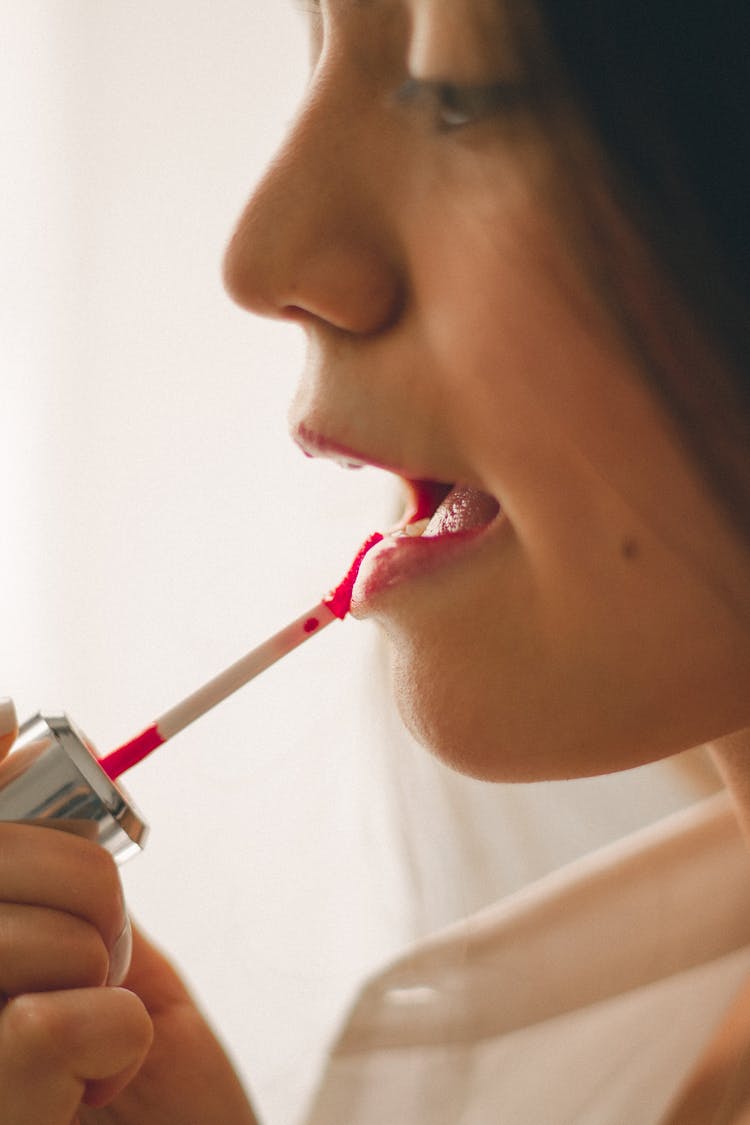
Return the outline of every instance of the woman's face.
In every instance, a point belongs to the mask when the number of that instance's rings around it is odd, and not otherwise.
[[[354,615],[378,620],[392,641],[397,698],[408,726],[446,761],[465,772],[493,779],[526,779],[591,774],[632,766],[714,738],[750,723],[747,680],[750,657],[749,557],[728,530],[578,265],[553,203],[561,174],[524,104],[524,92],[492,0],[331,0],[311,14],[315,62],[306,98],[288,139],[249,203],[227,253],[228,289],[249,310],[298,322],[308,335],[308,360],[292,410],[293,435],[308,452],[382,467],[409,481],[459,485],[439,507],[424,536],[391,537],[368,555],[355,591]],[[412,515],[432,514],[446,488],[411,487]],[[407,85],[408,81],[450,83],[452,88]]]

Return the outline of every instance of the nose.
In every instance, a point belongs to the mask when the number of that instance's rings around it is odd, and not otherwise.
[[[227,249],[223,274],[228,292],[240,306],[260,315],[328,325],[351,334],[370,335],[387,328],[398,316],[404,291],[395,254],[389,248],[387,212],[388,189],[377,151],[367,142],[366,113],[358,114],[355,106],[331,90],[308,94],[308,102],[282,148],[254,192],[241,217]]]

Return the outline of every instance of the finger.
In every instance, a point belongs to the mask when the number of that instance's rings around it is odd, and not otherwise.
[[[100,1105],[116,1097],[139,1069],[149,1050],[153,1036],[152,1024],[141,1002],[134,994],[122,989],[86,989],[18,997],[7,1004],[0,1018],[0,1088],[3,1098],[3,1125],[68,1125],[83,1101]]]
[[[116,940],[109,956],[109,970],[106,983],[110,986],[118,986],[123,984],[129,972],[133,953],[133,933],[130,919],[127,916],[124,928]]]
[[[6,756],[17,736],[17,720],[15,708],[12,700],[8,698],[0,698],[0,762]]]
[[[93,925],[69,914],[41,907],[32,907],[6,903],[0,906],[0,993],[8,997],[29,993],[93,987],[104,984],[110,972],[110,957],[100,933]]]
[[[121,884],[114,860],[104,849],[79,837],[36,825],[0,823],[0,901],[39,906],[70,913],[90,923],[99,931],[108,950],[112,949],[123,931],[127,918]]]
[[[185,984],[170,961],[135,924],[132,932],[133,958],[132,965],[125,980],[126,986],[141,996],[150,997],[149,1010],[152,1015],[158,1015],[163,1008],[171,1008],[193,1003]]]

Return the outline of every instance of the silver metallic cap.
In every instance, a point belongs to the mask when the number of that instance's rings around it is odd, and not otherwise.
[[[0,821],[36,822],[83,836],[101,845],[121,864],[143,848],[148,832],[147,826],[123,789],[109,778],[100,765],[88,740],[65,715],[49,716],[38,714],[22,725],[10,756],[4,765],[0,785]]]

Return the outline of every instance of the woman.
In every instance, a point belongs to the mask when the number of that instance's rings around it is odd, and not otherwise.
[[[500,3],[495,0],[331,0],[310,11],[314,67],[304,105],[285,145],[247,207],[226,255],[227,288],[243,307],[303,326],[310,356],[292,412],[294,437],[308,453],[384,467],[405,480],[408,500],[402,532],[370,552],[355,590],[354,613],[381,622],[393,652],[395,688],[404,719],[421,740],[452,766],[482,779],[524,780],[581,776],[620,770],[709,742],[735,800],[738,821],[750,820],[750,506],[748,345],[749,255],[745,44],[748,18],[736,3],[677,13],[667,4]],[[138,935],[131,951],[117,878],[106,858],[82,841],[22,826],[0,826],[1,962],[0,1083],[7,1122],[187,1122],[253,1122],[253,1113],[218,1047],[165,961]],[[673,1120],[739,1120],[747,1093],[736,1063],[750,1042],[742,1001],[699,1059],[668,1060]],[[353,1121],[364,1100],[339,1066],[315,1119]],[[640,1106],[641,1121],[657,1121],[665,1095],[663,1086]],[[433,1105],[431,1120],[458,1121],[460,1101]],[[592,1117],[597,1122],[625,1120],[611,1096]],[[582,966],[578,989],[593,1002],[601,999]],[[487,1097],[485,1120],[503,1120],[503,1102]],[[400,1119],[416,1122],[423,1107],[404,1101]],[[498,943],[507,939],[506,922],[491,932]],[[550,1052],[565,1059],[563,1033]]]

